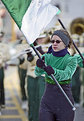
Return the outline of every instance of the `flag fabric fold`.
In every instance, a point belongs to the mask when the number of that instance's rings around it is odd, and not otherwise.
[[[28,43],[31,44],[37,39],[41,32],[45,30],[46,26],[50,23],[55,15],[60,13],[60,10],[55,6],[50,3],[52,1],[50,0],[2,0],[3,3],[7,9],[11,16],[14,20],[18,26],[19,28],[23,33],[26,38]]]

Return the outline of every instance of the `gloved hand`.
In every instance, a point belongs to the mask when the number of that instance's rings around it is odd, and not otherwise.
[[[44,60],[44,58],[45,60],[44,55],[42,59],[38,59],[36,63],[37,67],[42,68],[40,69],[44,69],[44,71],[46,71],[48,75],[54,74],[55,72],[53,68],[49,65],[50,66],[46,66]]]
[[[56,73],[55,72],[53,68],[49,65],[50,66],[46,66],[44,69],[47,73],[49,75]]]
[[[19,60],[20,60],[20,64],[23,64],[25,60],[25,58],[24,57],[20,57]]]
[[[38,59],[36,62],[37,67],[42,68],[40,69],[44,69],[45,68],[45,64],[43,60],[42,59]]]
[[[27,59],[30,63],[34,58],[34,57],[31,51],[27,53]]]
[[[37,49],[42,55],[46,53],[43,51],[41,46],[40,46],[38,47],[37,48]]]

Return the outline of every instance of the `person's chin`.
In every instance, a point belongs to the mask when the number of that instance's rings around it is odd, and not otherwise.
[[[53,50],[56,51],[59,49],[57,47],[53,47]]]
[[[52,49],[56,52],[60,51],[57,49],[56,49]]]

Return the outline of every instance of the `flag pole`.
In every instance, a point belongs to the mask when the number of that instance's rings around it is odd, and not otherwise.
[[[76,50],[77,50],[83,61],[83,67],[84,65],[84,58],[79,50],[73,40],[72,41],[74,46]],[[67,31],[65,27],[60,19],[58,19],[59,22],[63,28],[64,29]]]
[[[61,91],[71,106],[73,111],[77,110],[76,109],[69,98],[65,92],[62,88],[61,86],[56,79],[53,74],[49,75],[51,76],[53,80],[54,80]],[[36,48],[35,48],[33,44],[29,45],[31,46],[39,58],[42,59],[39,53]],[[46,66],[46,65],[45,64],[45,66]]]

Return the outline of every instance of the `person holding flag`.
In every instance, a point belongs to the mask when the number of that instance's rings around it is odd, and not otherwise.
[[[42,31],[44,31],[47,26],[49,26],[56,14],[58,15],[60,12],[60,11],[56,6],[51,4],[51,0],[13,0],[15,1],[7,0],[1,0],[14,20],[26,38],[27,41],[34,50],[40,59],[40,56],[38,55],[36,50],[33,44],[34,42],[38,37]],[[70,100],[67,98],[69,102],[72,106],[74,109],[74,107]],[[53,75],[50,76],[53,78]],[[63,91],[62,88],[61,90]],[[67,97],[66,95],[65,97]],[[56,83],[56,80],[55,81]],[[65,93],[64,94],[65,96]]]
[[[78,64],[83,67],[82,60],[80,56],[79,55],[71,56],[68,51],[68,47],[70,47],[72,40],[69,35],[67,31],[65,30],[55,30],[51,37],[51,41],[52,45],[49,48],[48,52],[42,56],[42,59],[38,59],[36,63],[35,74],[38,76],[45,74],[45,79],[46,85],[44,94],[41,101],[39,115],[39,121],[73,121],[74,119],[74,111],[73,111],[71,106],[66,99],[63,94],[60,90],[56,84],[56,82],[52,79],[50,75],[53,74],[63,89],[66,93],[70,100],[71,100],[72,104],[74,104],[74,101],[72,96],[71,87],[71,79],[77,67],[77,63]]]

